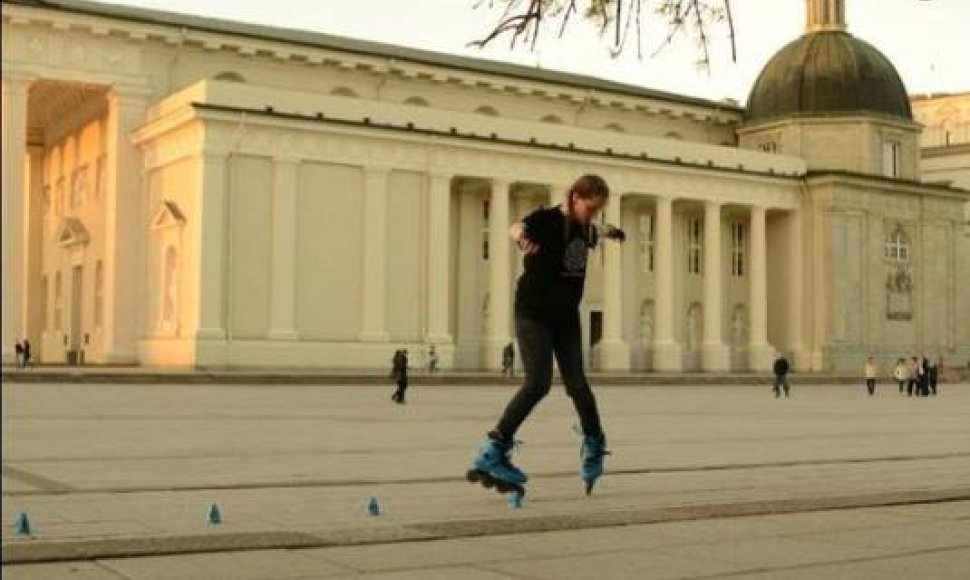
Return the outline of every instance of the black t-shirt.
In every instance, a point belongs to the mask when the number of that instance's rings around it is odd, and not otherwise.
[[[522,220],[525,225],[525,236],[539,246],[538,253],[524,256],[524,271],[518,282],[515,305],[517,313],[539,317],[577,310],[583,294],[588,253],[593,244],[589,228],[567,218],[559,206],[551,208],[537,210]]]

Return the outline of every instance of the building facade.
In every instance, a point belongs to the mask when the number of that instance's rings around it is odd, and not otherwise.
[[[574,178],[591,171],[606,178],[614,192],[604,218],[628,231],[628,244],[599,249],[591,261],[582,311],[588,363],[601,370],[766,370],[777,353],[787,353],[800,370],[854,369],[870,354],[886,360],[917,354],[970,359],[970,301],[959,298],[970,283],[970,193],[960,187],[961,171],[945,185],[923,174],[919,132],[903,84],[886,57],[845,31],[842,0],[810,0],[807,33],[768,63],[745,108],[584,77],[328,36],[69,0],[50,2],[3,2],[3,346],[5,359],[16,341],[28,337],[42,361],[137,364],[157,366],[383,367],[396,347],[419,352],[434,344],[443,368],[499,368],[502,346],[513,340],[512,297],[521,262],[506,235],[509,224],[537,207],[557,203]]]

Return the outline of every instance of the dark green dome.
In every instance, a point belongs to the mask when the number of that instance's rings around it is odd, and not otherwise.
[[[749,122],[788,117],[819,117],[869,113],[913,120],[912,112],[906,88],[892,63],[875,47],[843,31],[826,31],[806,34],[783,48],[770,60],[756,81],[750,94],[744,117]]]

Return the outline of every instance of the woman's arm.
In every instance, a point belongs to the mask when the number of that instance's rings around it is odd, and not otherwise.
[[[520,250],[527,254],[533,254],[539,252],[539,245],[528,238],[525,224],[521,221],[515,223],[510,227],[509,232],[510,237],[515,241]]]

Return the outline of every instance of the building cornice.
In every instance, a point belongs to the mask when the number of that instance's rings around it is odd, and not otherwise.
[[[970,201],[970,191],[945,185],[893,178],[843,171],[810,171],[805,177],[806,182],[811,186],[847,183],[859,188],[880,190],[893,189],[905,194],[922,195],[932,195],[956,199],[964,201]]]
[[[409,48],[323,34],[269,27],[160,11],[74,0],[4,0],[3,19],[13,25],[42,25],[61,30],[85,31],[96,36],[124,37],[137,42],[158,42],[173,46],[194,46],[202,50],[232,52],[244,57],[263,57],[282,62],[383,74],[438,83],[482,88],[515,94],[616,108],[643,113],[725,125],[738,124],[742,109],[734,105],[634,86],[580,75]]]

